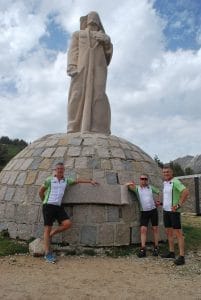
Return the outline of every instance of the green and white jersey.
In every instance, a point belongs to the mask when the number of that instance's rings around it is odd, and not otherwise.
[[[141,185],[136,185],[136,186],[133,190],[130,186],[129,189],[132,191],[136,193],[140,206],[140,210],[143,211],[149,211],[156,208],[156,207],[153,194],[159,194],[159,190],[155,187],[151,185],[150,185],[143,187],[139,186]]]
[[[43,201],[43,204],[50,204],[60,206],[62,201],[65,190],[68,185],[71,185],[76,183],[76,181],[71,178],[64,178],[60,180],[59,181],[57,177],[53,177],[51,176],[46,179],[43,185],[46,189],[45,193],[45,197]]]
[[[179,203],[181,192],[187,188],[181,183],[181,181],[175,178],[174,178],[169,181],[164,181],[163,194],[163,209],[166,211],[171,211],[172,206],[176,205]],[[179,209],[176,211],[180,211]]]

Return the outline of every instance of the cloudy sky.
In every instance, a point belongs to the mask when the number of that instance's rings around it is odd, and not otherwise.
[[[139,146],[152,157],[156,155],[164,162],[183,156],[201,154],[201,31],[201,1],[195,0],[117,0],[113,1],[101,0],[9,0],[0,2],[0,47],[1,51],[0,60],[0,136],[6,136],[23,139],[30,142],[49,133],[66,132],[67,120],[66,108],[70,79],[66,74],[66,56],[72,32],[79,29],[79,17],[93,10],[99,13],[107,34],[111,37],[114,48],[113,58],[108,70],[107,92],[110,102],[112,113],[112,134],[126,139]]]

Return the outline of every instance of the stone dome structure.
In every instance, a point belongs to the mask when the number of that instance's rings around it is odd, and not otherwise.
[[[41,201],[38,194],[39,187],[47,177],[51,175],[57,162],[64,162],[66,175],[76,178],[93,178],[99,182],[98,186],[83,184],[72,186],[65,192],[64,199],[66,209],[73,223],[72,228],[60,235],[58,242],[67,242],[73,245],[108,246],[126,245],[139,242],[139,209],[133,195],[122,184],[134,179],[137,183],[141,172],[149,175],[150,181],[153,185],[161,186],[161,178],[157,165],[152,158],[137,146],[121,138],[111,135],[91,133],[86,134],[76,133],[61,133],[48,135],[41,138],[29,145],[10,161],[0,174],[0,231],[7,228],[11,237],[28,240],[32,237],[41,237],[43,232],[43,221],[41,209]],[[160,215],[160,239],[164,239],[164,233],[162,225],[161,212]]]

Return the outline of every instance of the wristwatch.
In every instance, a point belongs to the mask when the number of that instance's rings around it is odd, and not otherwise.
[[[182,206],[179,204],[176,205],[176,210],[180,208]]]

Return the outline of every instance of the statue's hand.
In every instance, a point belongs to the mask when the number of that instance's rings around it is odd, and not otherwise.
[[[77,69],[78,68],[74,65],[69,65],[67,69],[67,74],[72,77],[76,76],[78,72]]]
[[[101,42],[108,43],[110,42],[110,37],[108,36],[104,33],[100,31],[96,31],[98,32],[94,32],[94,37],[96,40]]]

